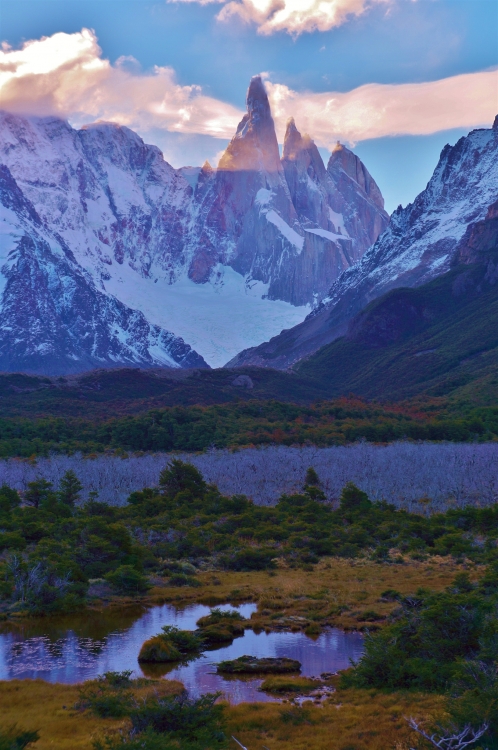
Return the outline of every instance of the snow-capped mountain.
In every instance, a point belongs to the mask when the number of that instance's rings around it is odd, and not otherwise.
[[[47,282],[32,285],[29,320],[8,318],[17,347],[12,363],[34,355],[30,331],[46,326],[42,307],[68,310],[88,332],[79,354],[76,328],[60,352],[60,371],[82,369],[103,360],[183,366],[224,364],[235,353],[297,323],[323,298],[338,275],[359,258],[389,222],[379,190],[361,162],[343,146],[332,155],[327,170],[311,138],[299,134],[293,122],[289,124],[281,160],[264,84],[258,76],[251,81],[247,98],[247,111],[216,170],[211,167],[172,169],[156,147],[144,144],[140,137],[127,128],[103,122],[76,130],[58,118],[28,118],[0,112],[0,163],[5,166],[19,196],[38,219],[13,214],[4,226],[5,247],[24,253],[24,273],[35,277],[42,266]],[[146,327],[140,333],[124,335],[124,323],[111,322],[118,310]],[[20,264],[2,267],[2,283],[21,284]],[[67,273],[81,293],[70,295],[51,280]],[[182,337],[197,351],[171,354],[177,337]],[[54,323],[56,336],[48,348],[57,362],[59,326]],[[28,254],[25,237],[30,237],[36,249]],[[104,342],[114,339],[122,343],[116,349]],[[60,258],[65,270],[54,271]],[[5,358],[4,369],[16,367]],[[4,298],[2,320],[7,320]],[[83,291],[94,300],[91,306]],[[92,335],[98,343],[88,345]],[[17,307],[25,305],[21,295]]]
[[[132,310],[97,288],[89,273],[83,270],[64,241],[48,230],[32,205],[24,196],[7,167],[0,165],[0,290],[2,297],[0,325],[0,369],[5,371],[18,370],[50,374],[66,373],[121,363],[148,367],[159,364],[170,367],[207,367],[205,361],[180,338],[148,322],[141,312]]]
[[[425,190],[406,208],[400,207],[393,213],[388,227],[357,263],[344,271],[332,285],[329,293],[303,323],[256,348],[242,352],[230,362],[230,366],[253,365],[286,368],[345,333],[350,320],[371,301],[393,288],[418,286],[449,270],[461,241],[469,225],[485,219],[489,207],[498,198],[498,117],[491,129],[479,129],[462,138],[452,147],[448,145],[443,149],[437,167]]]

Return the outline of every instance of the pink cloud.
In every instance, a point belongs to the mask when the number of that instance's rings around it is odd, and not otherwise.
[[[19,51],[4,47],[0,54],[0,107],[14,112],[41,115],[53,114],[68,118],[76,125],[98,120],[118,122],[142,132],[154,127],[174,132],[203,134],[226,139],[232,135],[242,115],[240,111],[231,105],[205,95],[199,85],[181,86],[176,83],[174,70],[167,67],[156,67],[149,74],[142,74],[129,58],[123,58],[115,65],[102,58],[95,34],[91,29],[72,34],[58,33],[52,36],[26,42]]]
[[[296,37],[303,32],[326,31],[341,25],[351,17],[361,15],[374,5],[389,4],[394,0],[167,0],[171,2],[197,2],[202,5],[213,3],[224,4],[217,16],[219,21],[228,22],[235,17],[242,19],[245,23],[255,23],[260,34],[269,35],[282,30]]]
[[[464,74],[430,82],[388,85],[371,83],[345,93],[331,92],[320,93],[308,92],[297,92],[282,84],[266,82],[273,113],[280,135],[283,131],[288,116],[294,116],[300,129],[309,133],[320,146],[332,148],[338,138],[352,143],[368,139],[400,135],[425,135],[454,128],[472,128],[482,126],[490,126],[498,109],[498,70],[490,70],[469,74]]]
[[[160,134],[176,133],[188,136],[208,136],[220,139],[231,139],[243,113],[232,105],[206,95],[199,85],[182,86],[177,84],[174,69],[166,67],[156,67],[148,73],[141,72],[138,62],[130,58],[122,58],[113,65],[103,58],[94,32],[85,29],[75,34],[56,33],[52,36],[26,42],[21,49],[15,50],[4,44],[0,51],[0,107],[17,113],[40,115],[52,114],[67,118],[75,126],[99,120],[112,121],[132,128],[153,142],[161,142]],[[309,133],[319,145],[331,148],[338,138],[352,143],[366,139],[406,134],[427,134],[453,128],[470,128],[491,123],[497,110],[498,71],[490,70],[423,83],[388,85],[371,83],[345,93],[329,92],[297,92],[278,82],[266,81],[278,134],[282,140],[286,119],[293,114],[300,129]]]

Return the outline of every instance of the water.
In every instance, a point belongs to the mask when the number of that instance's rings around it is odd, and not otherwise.
[[[75,683],[94,678],[106,671],[133,670],[135,676],[164,677],[180,680],[194,697],[207,692],[220,691],[235,704],[244,701],[268,701],[273,699],[258,690],[263,679],[244,679],[220,676],[215,673],[217,663],[247,654],[259,657],[288,657],[299,660],[302,665],[301,675],[316,676],[323,672],[333,672],[348,667],[351,659],[358,659],[362,653],[363,637],[358,633],[348,633],[335,629],[328,629],[314,640],[301,633],[282,632],[257,634],[250,630],[227,646],[207,652],[193,661],[179,666],[138,664],[137,657],[143,642],[160,631],[163,625],[174,625],[182,629],[193,630],[198,619],[211,611],[206,605],[194,605],[180,610],[170,605],[160,605],[145,611],[140,608],[104,612],[4,625],[0,633],[0,679],[40,678],[50,682]],[[236,609],[247,619],[256,609],[256,604],[244,604],[236,608],[226,606],[221,609]]]

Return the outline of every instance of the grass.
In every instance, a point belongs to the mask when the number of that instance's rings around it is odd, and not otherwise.
[[[251,619],[251,627],[267,630],[293,629],[319,633],[319,626],[326,625],[348,629],[372,629],[380,627],[397,604],[380,596],[390,588],[404,594],[413,593],[420,587],[442,590],[451,583],[457,573],[465,569],[474,580],[481,575],[481,567],[471,563],[456,564],[452,557],[433,557],[428,561],[407,561],[403,564],[380,564],[365,560],[344,560],[336,558],[324,558],[310,571],[280,567],[270,572],[230,572],[202,573],[197,575],[203,586],[197,589],[175,588],[156,586],[146,599],[151,603],[171,602],[182,606],[196,601],[213,605],[229,601],[234,604],[249,600],[258,604],[258,609]]]
[[[308,693],[319,688],[321,684],[314,680],[304,677],[284,677],[272,676],[264,680],[260,689],[268,693],[281,694],[293,693],[304,694]]]
[[[128,719],[105,719],[95,716],[92,712],[76,710],[75,706],[80,698],[78,685],[51,684],[40,680],[14,680],[12,681],[0,681],[0,727],[5,728],[15,724],[22,729],[39,731],[40,739],[33,747],[37,750],[89,750],[92,746],[92,739],[110,730],[128,726]],[[161,680],[156,682],[151,681],[133,690],[137,698],[144,697],[157,689],[161,695],[171,695],[179,692],[182,688],[181,682]]]
[[[306,701],[301,709],[290,704],[242,704],[230,707],[228,712],[229,730],[248,750],[258,750],[264,745],[270,750],[388,750],[396,748],[403,750],[408,747],[408,741],[413,739],[413,733],[408,727],[404,716],[414,716],[424,720],[441,710],[441,700],[438,696],[408,693],[394,693],[386,694],[372,691],[340,690],[321,707]]]
[[[404,719],[405,715],[425,719],[441,708],[440,697],[408,693],[395,693],[385,694],[377,691],[339,690],[321,707],[306,703],[302,709],[287,703],[226,705],[229,734],[234,736],[250,750],[259,750],[264,745],[271,750],[386,750],[390,748],[404,748],[411,734]],[[38,729],[41,738],[33,747],[37,750],[91,750],[93,739],[113,730],[128,726],[128,719],[101,719],[86,711],[77,711],[72,708],[78,699],[78,687],[47,683],[40,680],[18,680],[9,682],[0,682],[0,727],[8,727],[15,723],[22,729]],[[160,680],[138,690],[136,694],[152,689],[158,689],[165,694],[177,693],[180,683]],[[235,749],[237,745],[233,741],[228,747]]]

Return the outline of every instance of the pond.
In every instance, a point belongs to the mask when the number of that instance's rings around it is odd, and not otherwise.
[[[197,620],[211,611],[207,605],[194,605],[181,609],[165,604],[146,610],[135,608],[117,611],[111,610],[69,617],[27,621],[3,625],[0,631],[0,679],[39,678],[50,682],[75,683],[94,678],[106,671],[133,670],[136,676],[163,677],[180,680],[194,697],[207,692],[221,691],[232,703],[274,700],[258,690],[262,679],[235,679],[215,674],[216,664],[225,659],[233,659],[245,654],[261,657],[288,657],[299,660],[302,665],[301,675],[318,676],[324,672],[334,672],[348,667],[351,659],[359,659],[363,648],[363,635],[329,628],[313,639],[303,633],[279,632],[257,634],[250,630],[227,646],[207,652],[188,664],[174,665],[138,665],[137,656],[143,642],[160,631],[163,625],[174,625],[182,629],[195,630]],[[243,604],[236,608],[228,606],[220,608],[228,610],[237,609],[242,616],[249,618],[256,609],[256,604]]]

